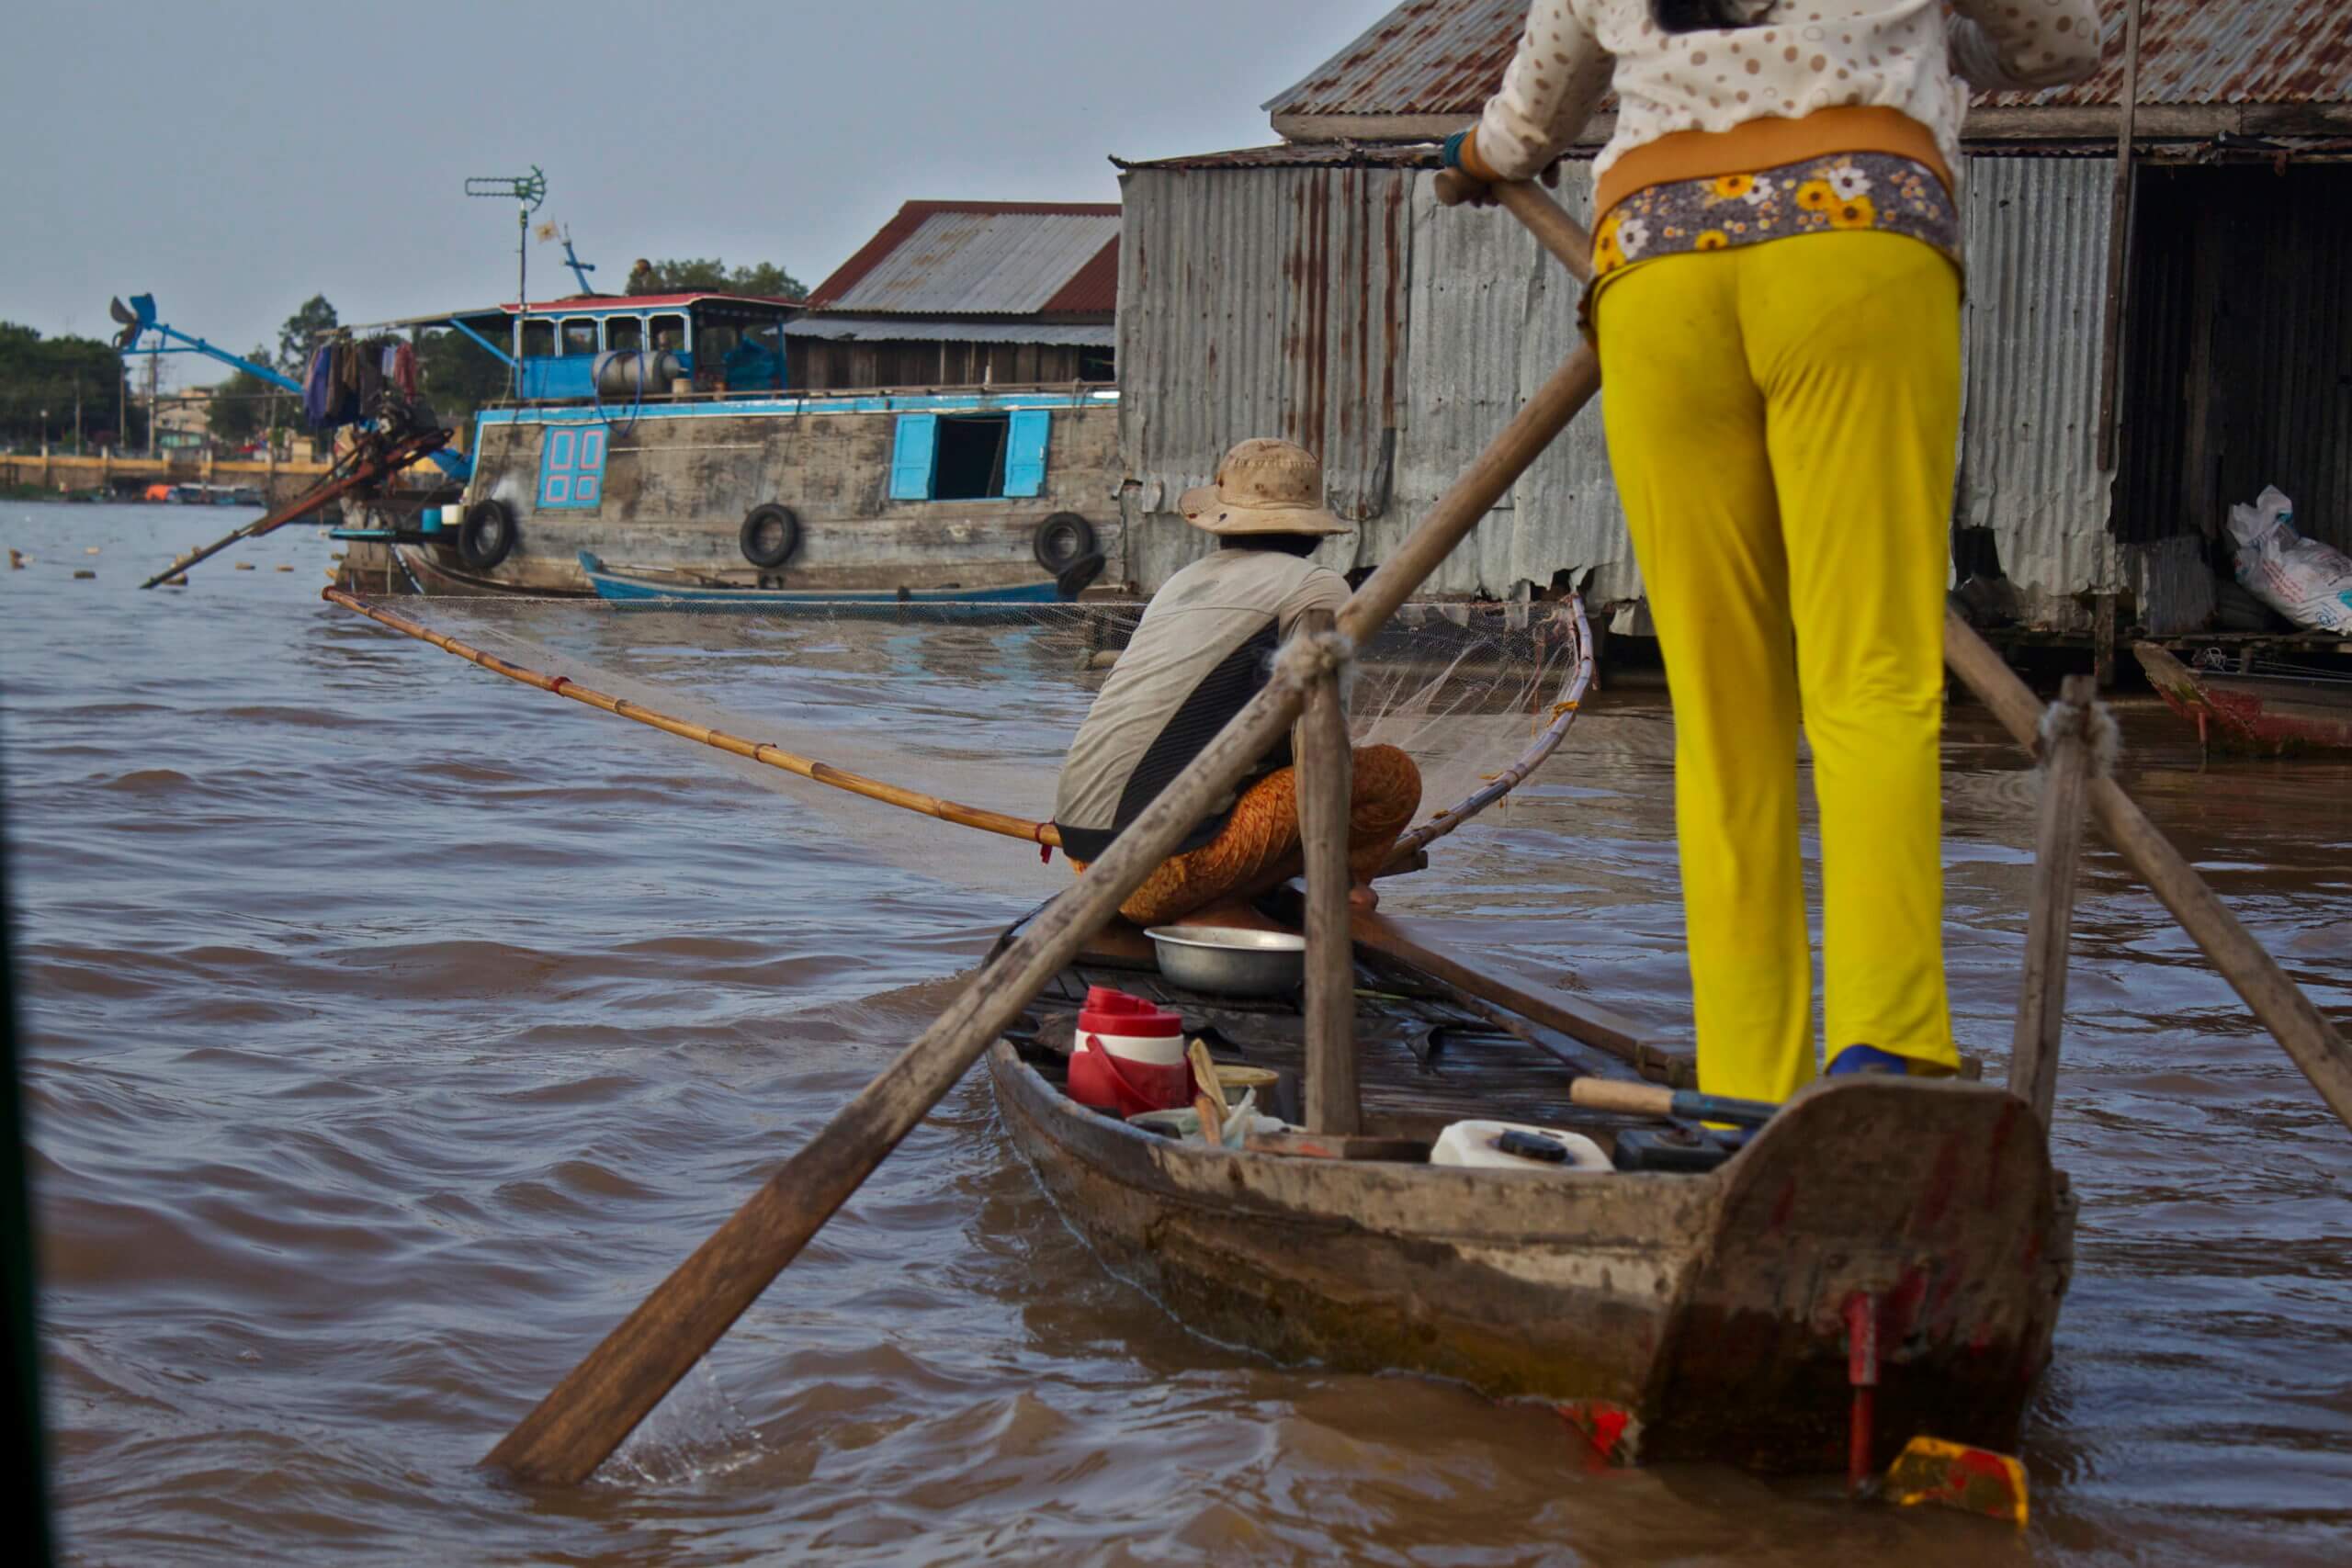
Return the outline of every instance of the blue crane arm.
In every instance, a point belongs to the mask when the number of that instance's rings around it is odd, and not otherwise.
[[[157,321],[149,329],[168,340],[186,344],[187,350],[201,354],[266,381],[299,397],[304,392],[301,384],[272,368],[246,359],[200,339]],[[130,349],[129,353],[160,353],[172,351],[158,349]]]

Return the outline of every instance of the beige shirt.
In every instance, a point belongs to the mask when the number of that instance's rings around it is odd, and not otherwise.
[[[1537,0],[1500,90],[1487,105],[1474,137],[1476,158],[1501,179],[1531,178],[1570,145],[1612,85],[1621,105],[1615,134],[1594,162],[1600,176],[1629,152],[1682,131],[1724,132],[1762,118],[1797,119],[1827,107],[1894,109],[1929,132],[1948,171],[1960,167],[1959,132],[1968,102],[1964,81],[1990,90],[2050,86],[2090,74],[2101,58],[2097,0],[1745,0],[1748,28],[1670,34],[1657,27],[1651,0]]]
[[[1221,549],[1175,573],[1154,597],[1074,739],[1059,779],[1054,818],[1071,859],[1095,859],[1264,684],[1276,648],[1306,609],[1341,607],[1350,594],[1344,579],[1332,570],[1277,550]],[[1214,836],[1233,803],[1229,795],[1179,847],[1192,849]],[[1277,756],[1262,766],[1281,765],[1287,756]]]

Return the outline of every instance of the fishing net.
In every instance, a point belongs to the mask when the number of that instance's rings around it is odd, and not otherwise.
[[[665,715],[907,789],[1030,820],[1049,818],[1065,749],[1143,613],[1141,603],[999,604],[796,604],[787,611],[575,600],[403,596],[368,601],[371,607],[492,658]],[[1504,777],[1558,718],[1578,667],[1579,632],[1570,605],[1409,604],[1360,654],[1349,704],[1355,742],[1396,744],[1414,757],[1423,773],[1422,820]],[[1068,884],[1067,866],[1043,863],[1035,845],[918,816],[742,758],[544,698],[544,723],[605,726],[610,744],[666,750],[781,797],[874,861],[971,889],[1035,900]]]

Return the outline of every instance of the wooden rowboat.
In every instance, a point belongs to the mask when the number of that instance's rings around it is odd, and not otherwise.
[[[663,576],[616,570],[584,550],[577,556],[581,570],[598,598],[616,603],[658,606],[684,605],[758,610],[861,605],[886,607],[911,604],[933,606],[1034,604],[1053,603],[1069,597],[1051,578],[1003,586],[971,588],[955,586],[918,589],[855,590],[817,588],[778,589],[707,585],[679,575]]]
[[[1297,1007],[1209,998],[1169,986],[1130,933],[1098,942],[989,1054],[1002,1122],[1050,1197],[1115,1275],[1143,1290],[1191,1330],[1277,1358],[1355,1371],[1403,1371],[1458,1380],[1488,1395],[1554,1404],[1616,1462],[1709,1459],[1770,1472],[1840,1470],[1849,1458],[1849,1304],[1874,1324],[1883,1363],[1868,1448],[1879,1467],[1918,1434],[2010,1450],[2049,1350],[2070,1267],[2074,1205],[2031,1110],[2002,1089],[1973,1082],[1850,1077],[1805,1089],[1727,1163],[1708,1174],[1509,1172],[1426,1164],[1429,1142],[1446,1122],[1479,1117],[1571,1129],[1609,1147],[1637,1122],[1570,1106],[1575,1076],[1639,1077],[1617,1055],[1479,1006],[1458,988],[1359,947],[1358,1043],[1366,1133],[1357,1139],[1260,1139],[1245,1151],[1159,1136],[1075,1104],[1060,1089],[1076,1009],[1090,985],[1111,985],[1173,1007],[1224,1060],[1287,1071],[1301,1066],[1303,1022]],[[1586,1009],[1516,980],[1533,1010],[1574,1025]]]
[[[2276,666],[2243,670],[2187,666],[2157,644],[2135,643],[2134,655],[2166,705],[2196,726],[2201,744],[2274,756],[2301,750],[2352,750],[2352,677],[2324,671]]]

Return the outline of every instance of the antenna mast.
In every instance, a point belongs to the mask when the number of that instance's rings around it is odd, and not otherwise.
[[[548,185],[538,165],[532,165],[528,175],[521,176],[472,176],[465,180],[465,195],[473,197],[511,197],[518,203],[518,297],[517,331],[519,335],[522,312],[527,309],[527,247],[530,217],[544,201]],[[513,371],[515,387],[519,394],[520,354],[515,355]]]

